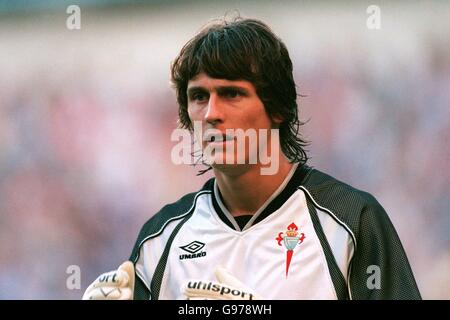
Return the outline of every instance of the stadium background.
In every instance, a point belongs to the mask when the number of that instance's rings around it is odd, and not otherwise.
[[[372,1],[337,2],[259,1],[150,1],[145,5],[121,1],[73,1],[19,1],[0,1],[0,299],[79,299],[87,286],[100,273],[114,269],[128,257],[141,225],[164,204],[200,187],[209,176],[195,177],[198,168],[172,165],[170,135],[177,123],[177,106],[169,82],[169,65],[183,44],[209,20],[237,8],[243,16],[263,19],[285,42],[290,52],[300,93],[308,96],[299,100],[301,119],[310,121],[301,129],[310,141],[310,164],[376,196],[386,209],[400,236],[424,298],[450,299],[450,197],[450,147],[450,37],[450,5],[447,1],[402,2]],[[81,30],[68,30],[66,7],[77,3],[81,9]],[[366,25],[369,4],[377,4],[381,10],[381,30],[369,30]],[[81,289],[70,290],[66,287],[67,267],[77,264],[81,271]]]

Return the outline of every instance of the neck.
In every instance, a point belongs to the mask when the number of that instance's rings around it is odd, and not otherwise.
[[[293,165],[282,154],[279,159],[279,167],[276,173],[272,175],[261,175],[261,165],[256,165],[234,168],[231,170],[222,170],[215,168],[214,171],[218,187],[221,193],[223,201],[228,210],[233,216],[250,215],[254,214],[278,188],[283,182],[291,170]]]

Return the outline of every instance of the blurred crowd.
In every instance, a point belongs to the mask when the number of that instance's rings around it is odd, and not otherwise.
[[[51,58],[40,60],[38,67],[0,75],[0,299],[79,299],[87,285],[100,273],[114,269],[130,255],[132,247],[142,224],[166,203],[176,201],[182,194],[197,190],[211,175],[195,176],[200,167],[178,166],[171,163],[170,152],[175,143],[170,140],[170,134],[177,125],[177,104],[168,82],[169,64],[164,61],[166,74],[154,74],[162,80],[147,82],[142,73],[151,72],[152,64],[160,64],[148,51],[149,61],[137,75],[119,58],[113,75],[103,71],[86,58],[75,62],[82,66],[78,70],[53,68]],[[288,38],[289,31],[279,27],[291,51],[299,93],[306,95],[298,100],[301,118],[309,121],[300,129],[311,142],[309,149],[310,164],[352,185],[374,194],[387,211],[401,238],[424,298],[450,298],[450,283],[448,272],[450,265],[450,199],[448,195],[450,188],[450,78],[449,45],[442,45],[442,38],[416,36],[407,41],[414,46],[405,58],[404,52],[393,47],[383,51],[369,50],[360,36],[343,50],[331,41],[326,51],[317,49],[321,54],[308,56],[294,45],[302,36]],[[67,267],[77,264],[81,271],[81,290],[69,290],[66,285]],[[191,20],[191,36],[202,24]],[[178,50],[184,42],[173,39]],[[9,62],[2,60],[0,65],[5,67]],[[136,88],[137,79],[143,82]]]

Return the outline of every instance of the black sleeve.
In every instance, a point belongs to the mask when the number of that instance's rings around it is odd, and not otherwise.
[[[350,287],[353,299],[421,299],[419,291],[406,255],[396,231],[384,209],[374,198],[372,202],[363,208],[360,218],[359,229],[356,237],[357,247],[350,265],[351,270],[349,279]]]
[[[134,300],[150,300],[151,296],[150,292],[140,278],[136,275],[135,276],[134,296]]]

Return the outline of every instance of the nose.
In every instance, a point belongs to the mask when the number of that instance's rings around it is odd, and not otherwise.
[[[224,119],[223,107],[220,101],[220,98],[214,93],[210,95],[207,108],[207,111],[205,115],[205,119],[204,120],[208,123],[212,125],[214,125],[218,123],[223,123]]]

